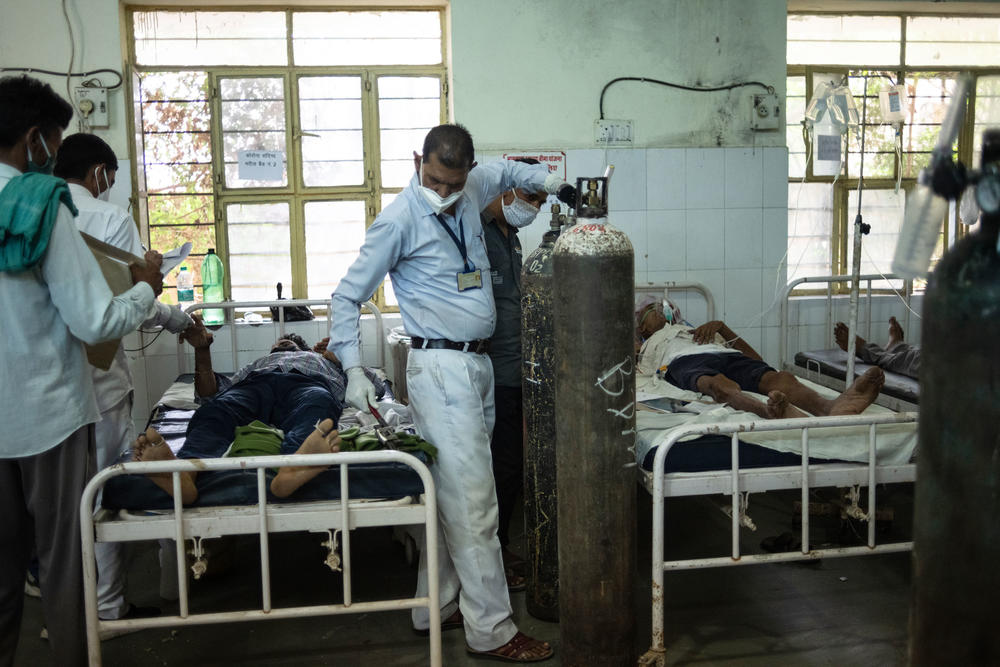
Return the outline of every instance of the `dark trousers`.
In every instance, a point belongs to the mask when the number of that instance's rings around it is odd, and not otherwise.
[[[491,448],[499,514],[499,524],[498,535],[501,545],[505,547],[509,544],[509,526],[518,495],[523,487],[523,428],[522,389],[518,387],[495,386],[494,390],[496,419],[491,441]]]
[[[322,383],[295,372],[268,371],[254,374],[203,404],[195,413],[189,425],[184,444],[177,454],[179,458],[220,458],[233,441],[235,428],[257,420],[281,429],[285,434],[281,447],[281,454],[293,454],[321,419],[330,418],[337,424],[344,406]]]
[[[13,666],[23,610],[25,576],[33,546],[37,546],[42,604],[55,664],[69,667],[87,664],[83,588],[83,578],[79,511],[82,492],[93,473],[95,457],[94,425],[79,428],[59,445],[37,455],[14,459],[0,459],[0,620],[0,667]]]

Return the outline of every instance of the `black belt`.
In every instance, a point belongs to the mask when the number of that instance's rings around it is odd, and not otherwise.
[[[479,354],[485,354],[489,351],[490,343],[488,339],[483,339],[466,342],[457,342],[445,339],[426,339],[415,336],[411,338],[411,347],[415,349],[446,349]]]

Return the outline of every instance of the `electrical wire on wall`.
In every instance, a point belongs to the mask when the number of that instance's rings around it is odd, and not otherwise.
[[[757,86],[765,90],[770,94],[774,94],[774,87],[757,81],[738,82],[716,86],[694,86],[670,82],[652,78],[627,76],[614,78],[605,84],[600,94],[599,101],[599,118],[604,120],[604,98],[607,91],[613,84],[628,81],[650,83],[677,89],[695,92],[715,92],[735,89],[740,87]]]

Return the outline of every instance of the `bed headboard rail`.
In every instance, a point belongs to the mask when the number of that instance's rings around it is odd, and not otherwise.
[[[662,293],[665,298],[669,292],[697,292],[702,296],[706,304],[706,321],[710,321],[715,319],[715,307],[714,298],[710,290],[705,284],[694,281],[671,281],[662,283],[653,283],[635,284],[635,293]]]

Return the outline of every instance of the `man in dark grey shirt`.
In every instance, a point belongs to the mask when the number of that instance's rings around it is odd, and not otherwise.
[[[496,416],[491,445],[499,513],[499,534],[508,586],[511,591],[524,590],[525,580],[516,570],[523,567],[524,561],[509,549],[509,526],[514,507],[523,485],[523,430],[521,372],[521,298],[520,285],[522,262],[522,251],[517,230],[533,221],[546,197],[546,193],[530,193],[517,189],[506,192],[490,204],[481,214],[490,266],[491,279],[497,315],[497,324],[490,342],[490,355],[494,370],[494,395]],[[526,158],[519,161],[537,164],[533,159]]]

